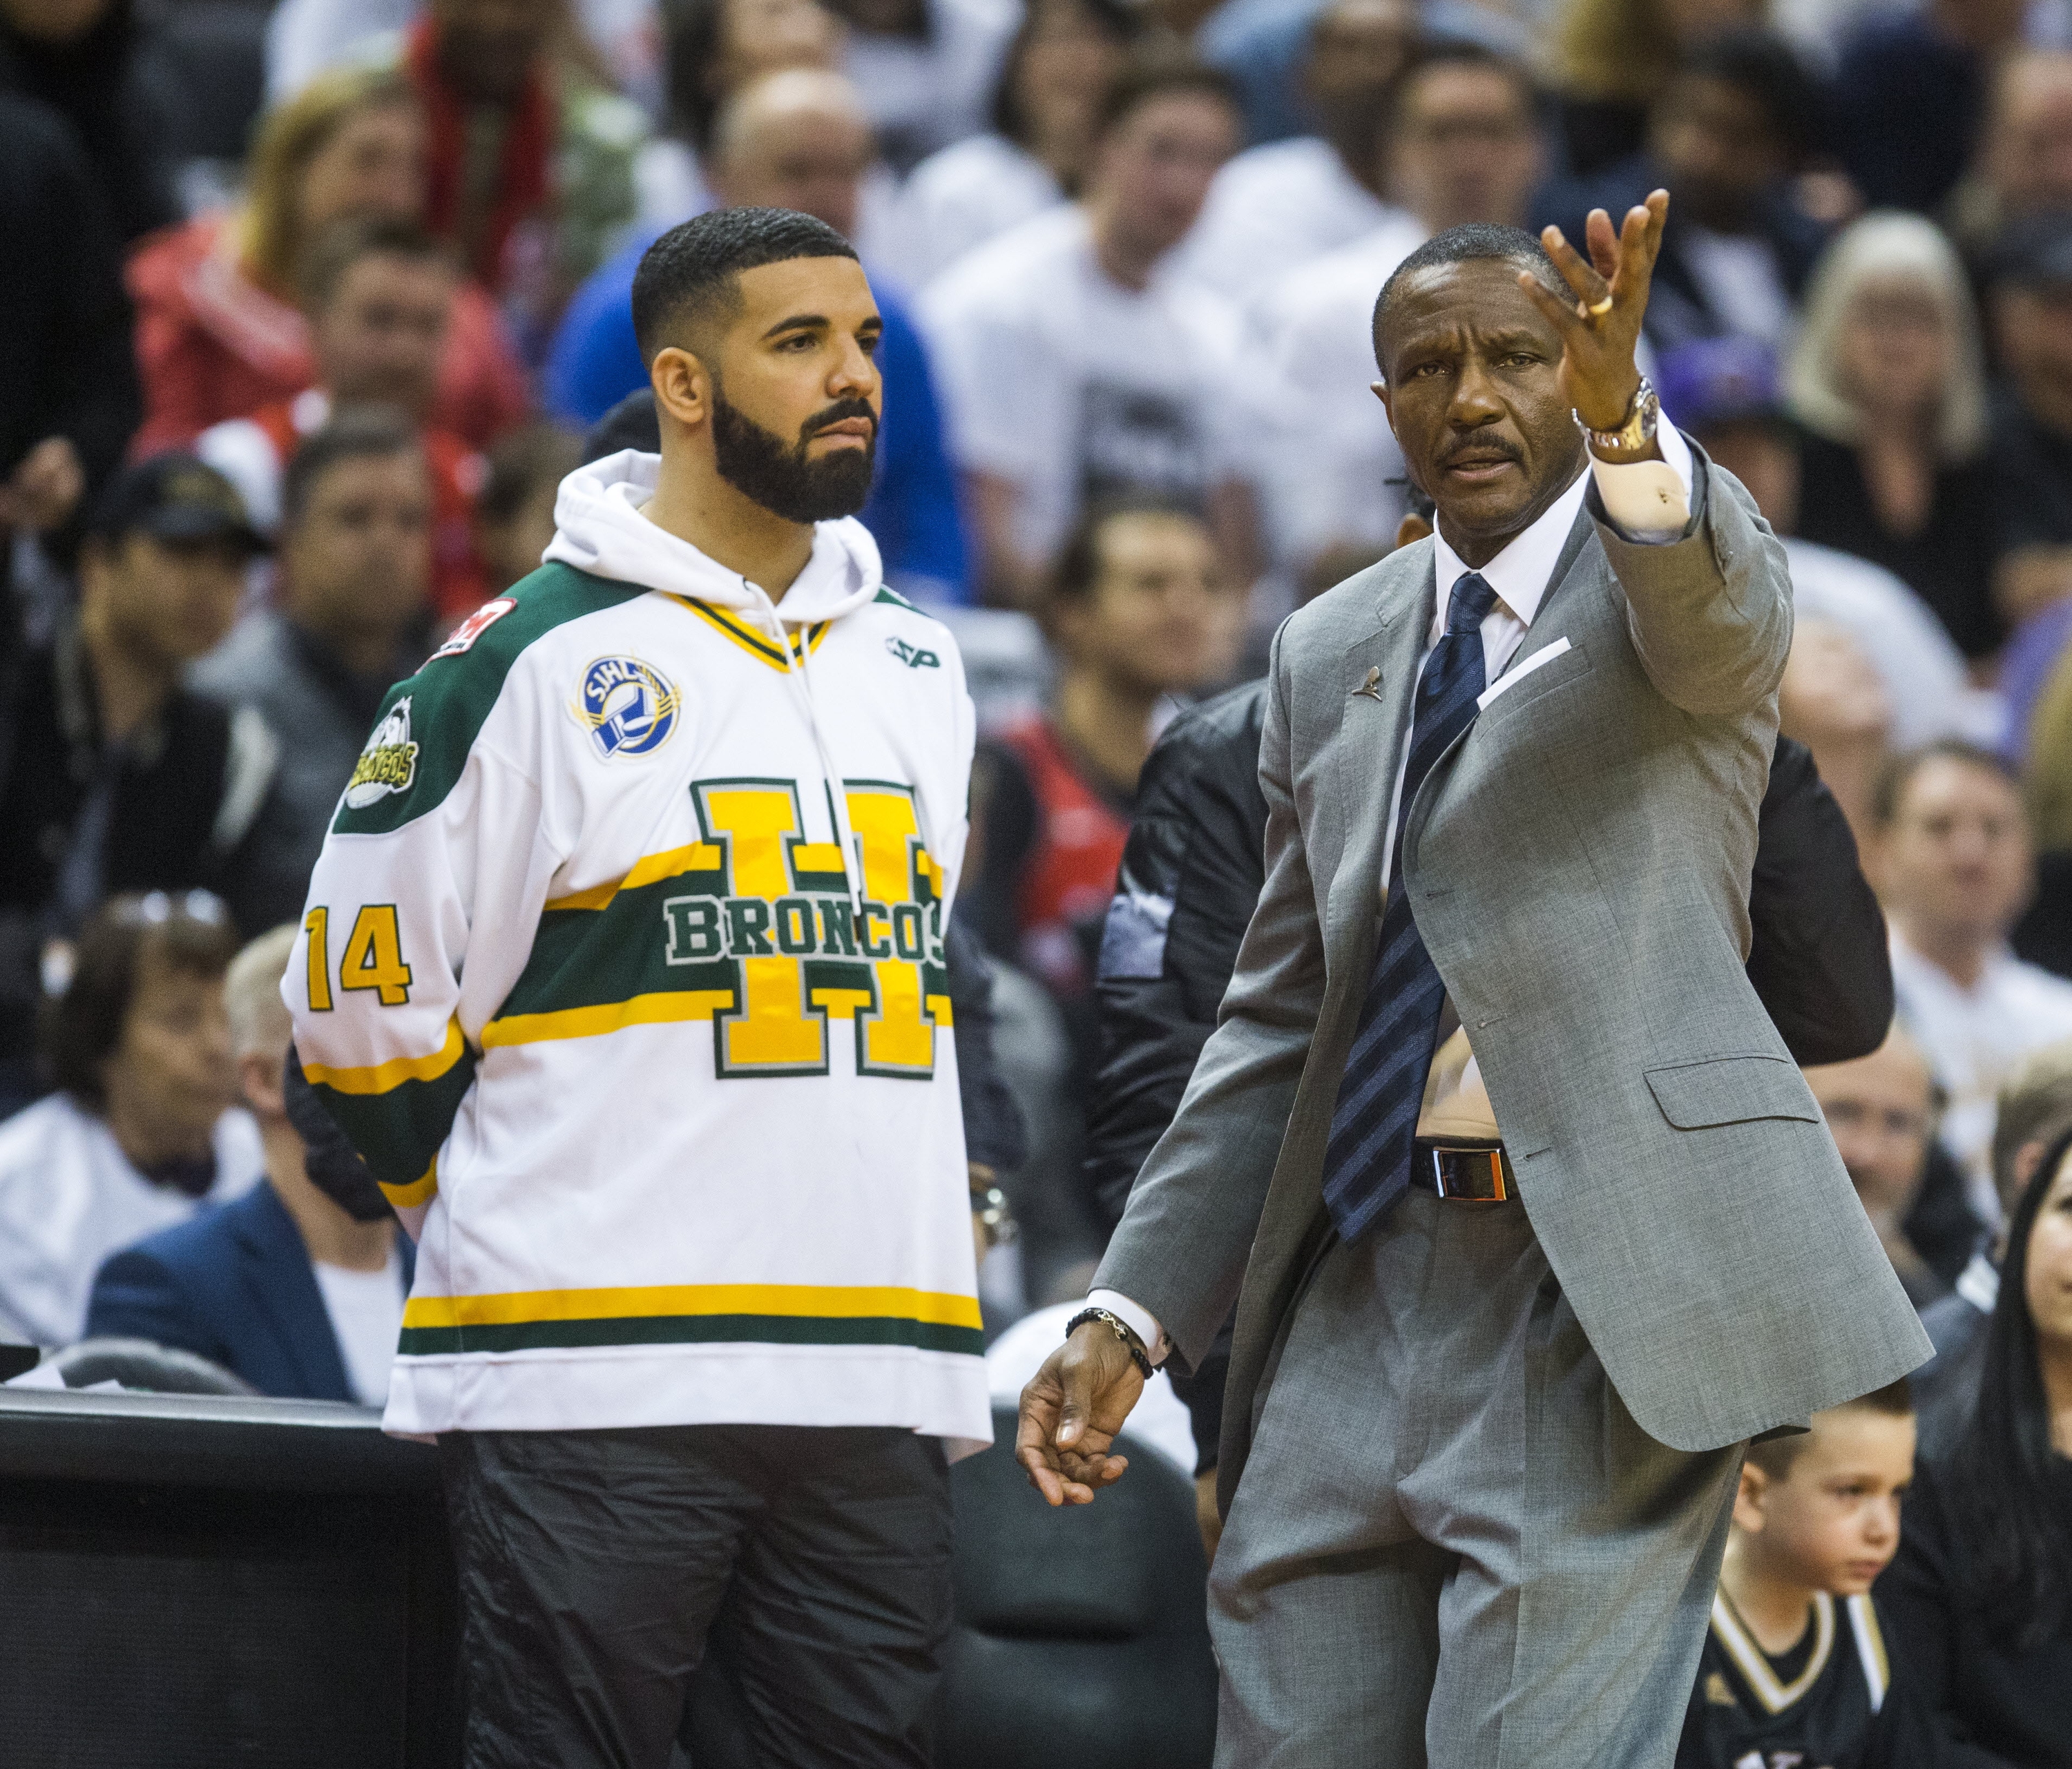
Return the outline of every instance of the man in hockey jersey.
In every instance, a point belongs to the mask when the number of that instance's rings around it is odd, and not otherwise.
[[[1747,1451],[1718,1590],[1676,1759],[1676,1769],[1906,1769],[1930,1760],[1921,1723],[1910,1711],[1905,1683],[1895,1684],[1870,1587],[1899,1546],[1901,1495],[1911,1480],[1916,1439],[1913,1403],[1904,1379],[1848,1404],[1814,1414],[1810,1433],[1760,1441]]]
[[[385,1417],[389,1430],[438,1435],[462,1574],[471,1768],[664,1765],[711,1622],[725,1607],[732,1676],[758,1759],[790,1766],[919,1764],[949,1598],[948,1457],[990,1436],[943,938],[964,848],[973,715],[949,634],[882,588],[876,547],[850,514],[868,492],[880,404],[877,306],[851,247],[824,224],[781,211],[706,214],[663,236],[641,263],[632,300],[661,419],[661,454],[611,456],[565,481],[545,568],[481,610],[388,699],[326,842],[286,987],[305,1071],[421,1242]]]

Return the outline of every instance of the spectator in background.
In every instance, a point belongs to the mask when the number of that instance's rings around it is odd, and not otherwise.
[[[1792,644],[1778,691],[1779,731],[1811,750],[1822,778],[1840,805],[1860,846],[1872,831],[1870,808],[1878,778],[1889,754],[1893,711],[1882,679],[1868,653],[1847,627],[1832,620],[1795,613]]]
[[[1236,155],[1217,173],[1198,223],[1174,258],[1176,271],[1240,302],[1309,261],[1403,218],[1386,199],[1388,174],[1383,141],[1391,97],[1413,50],[1417,18],[1408,0],[1331,0],[1314,20],[1301,74],[1304,94],[1319,121],[1319,133],[1255,146]]]
[[[829,68],[837,67],[845,33],[837,20],[816,0],[670,0],[660,10],[664,35],[666,128],[649,139],[635,160],[638,230],[648,238],[714,205],[701,168],[722,106],[730,96],[767,74],[795,67]]]
[[[1881,782],[1873,807],[1877,833],[1867,857],[1891,926],[1893,965],[1900,1018],[1921,1049],[1947,1098],[1941,1137],[1967,1173],[1971,1209],[1989,1225],[1999,1217],[1990,1162],[1996,1094],[2020,1060],[2040,1047],[2072,1035],[2072,984],[2013,957],[2005,942],[2034,885],[2029,832],[2017,782],[2000,757],[1961,741],[1943,741],[1894,758]]]
[[[2002,1232],[1982,1243],[1953,1285],[1950,1294],[1922,1311],[1922,1324],[1935,1348],[1936,1357],[1911,1376],[1920,1404],[1923,1451],[1938,1454],[1955,1439],[1967,1422],[1977,1388],[1988,1323],[1998,1299],[2006,1227],[2049,1147],[2072,1130],[2072,1040],[2062,1040],[2033,1053],[2019,1065],[1999,1092],[1992,1152],[1993,1179],[2003,1219]]]
[[[261,545],[231,485],[197,460],[170,454],[120,472],[97,504],[79,561],[77,601],[49,641],[27,652],[0,691],[0,1110],[29,1098],[35,1020],[53,945],[70,938],[109,893],[212,889],[249,925],[263,926],[299,907],[299,895],[271,896],[264,873],[263,811],[274,788],[279,747],[257,716],[230,712],[183,686],[183,671],[231,630],[252,555]]]
[[[249,162],[244,206],[232,216],[204,215],[142,244],[128,264],[128,286],[137,308],[136,357],[145,388],[146,420],[134,445],[141,454],[188,444],[209,425],[294,396],[310,384],[314,373],[307,326],[297,304],[302,257],[335,222],[353,217],[421,222],[426,213],[426,125],[408,85],[392,72],[355,68],[326,75],[261,121]],[[458,293],[440,367],[439,423],[479,447],[524,416],[528,397],[523,376],[485,293],[469,283]]]
[[[1754,339],[1723,338],[1694,341],[1663,355],[1657,372],[1664,412],[1747,488],[1786,548],[1799,619],[1831,622],[1844,629],[1877,671],[1889,717],[1889,742],[1904,750],[1951,735],[1984,741],[1997,734],[1998,713],[1992,698],[1968,687],[1963,658],[1934,613],[1899,578],[1872,562],[1805,539],[1796,533],[1801,504],[1800,433],[1785,413],[1773,352]]]
[[[786,208],[813,215],[850,238],[855,234],[861,179],[874,158],[870,124],[853,85],[841,76],[800,68],[762,77],[729,99],[715,127],[709,175],[721,206]],[[884,326],[877,357],[886,390],[874,490],[860,517],[878,542],[888,580],[929,602],[960,601],[968,594],[964,539],[927,352],[895,289],[882,283],[873,285]],[[594,424],[630,395],[644,397],[649,376],[634,333],[631,294],[635,269],[652,240],[639,236],[579,292],[565,318],[548,365],[548,402],[558,416]],[[637,444],[652,452],[660,445],[651,407],[635,406]]]
[[[1692,43],[1653,97],[1646,150],[1589,178],[1556,185],[1535,203],[1539,222],[1559,225],[1571,240],[1582,240],[1586,215],[1597,207],[1620,215],[1659,187],[1675,195],[1651,288],[1646,335],[1659,351],[1696,338],[1736,333],[1781,345],[1792,325],[1793,310],[1823,243],[1825,229],[1794,206],[1790,182],[1803,168],[1818,127],[1817,90],[1782,38],[1762,30],[1738,30]]]
[[[929,154],[981,130],[1003,52],[1018,22],[1018,10],[1006,0],[832,0],[830,9],[850,28],[842,66],[863,95],[882,152],[896,171],[904,175]]]
[[[1031,0],[1005,55],[992,102],[991,129],[938,151],[915,168],[901,190],[899,269],[917,289],[995,236],[1078,195],[1088,167],[1100,96],[1115,78],[1142,22],[1126,0]]]
[[[1587,178],[1642,150],[1650,113],[1693,45],[1718,31],[1765,24],[1770,10],[1766,0],[1565,0],[1551,22],[1563,156],[1573,174]]]
[[[177,217],[170,137],[175,123],[142,67],[139,52],[151,27],[141,19],[133,0],[0,0],[0,88],[48,105],[69,121],[88,155],[104,209],[124,245]]]
[[[384,1406],[413,1262],[413,1246],[393,1219],[358,1222],[313,1184],[305,1168],[305,1146],[286,1112],[282,1076],[292,1031],[279,987],[298,931],[292,923],[259,937],[232,962],[223,986],[238,1090],[257,1127],[265,1179],[225,1208],[161,1230],[108,1258],[94,1280],[86,1317],[86,1336],[137,1337],[204,1357],[272,1396]]]
[[[411,223],[360,220],[342,221],[314,242],[303,269],[302,290],[315,372],[314,384],[295,397],[211,427],[196,441],[195,452],[236,484],[257,527],[271,535],[280,524],[282,474],[297,449],[337,411],[379,405],[406,419],[418,432],[434,488],[432,606],[439,621],[450,626],[476,608],[487,593],[474,543],[471,508],[485,470],[480,455],[464,441],[431,421],[436,402],[438,366],[460,279],[447,249]]]
[[[285,474],[273,605],[248,613],[221,647],[193,671],[194,685],[223,704],[255,708],[282,740],[279,789],[261,862],[273,891],[299,910],[322,840],[391,684],[413,673],[426,653],[434,495],[421,437],[405,420],[377,408],[343,412],[300,444]]]
[[[2072,53],[2058,49],[2019,49],[2005,56],[1993,73],[1990,97],[1972,170],[1951,198],[1948,211],[1953,232],[1974,263],[1988,255],[2006,226],[2025,218],[2072,211]]]
[[[1230,576],[1248,583],[1256,565],[1255,425],[1235,314],[1213,296],[1170,274],[1166,261],[1194,224],[1215,172],[1238,146],[1238,117],[1228,80],[1198,62],[1162,55],[1134,62],[1106,95],[1085,195],[1078,204],[1034,218],[971,253],[927,292],[920,314],[944,386],[952,454],[964,476],[986,599],[1015,606],[1034,602],[1049,566],[1087,503],[1112,496],[1147,493],[1203,503]]]
[[[47,1010],[39,1042],[50,1078],[60,1090],[0,1125],[0,1332],[46,1348],[70,1344],[82,1335],[93,1276],[109,1252],[249,1189],[262,1168],[258,1137],[249,1116],[232,1107],[236,1094],[223,998],[223,978],[237,942],[224,907],[205,893],[117,897],[82,930],[68,983]]]
[[[47,534],[63,527],[114,470],[141,410],[119,257],[85,158],[60,117],[40,105],[0,94],[0,236],[11,243],[8,272],[0,281],[0,543],[11,533]]]
[[[1389,482],[1402,474],[1401,457],[1373,386],[1376,374],[1371,318],[1378,292],[1401,260],[1428,237],[1469,221],[1522,226],[1544,162],[1533,87],[1525,65],[1473,45],[1449,42],[1419,50],[1394,96],[1383,154],[1390,171],[1390,194],[1404,209],[1360,240],[1313,260],[1279,281],[1257,306],[1257,326],[1285,402],[1268,474],[1269,511],[1276,556],[1290,558],[1318,589],[1379,556],[1393,538],[1404,503]]]
[[[1059,555],[1042,614],[1059,667],[1049,711],[1001,728],[985,760],[984,852],[971,906],[992,949],[1041,979],[1071,1014],[1085,1015],[1100,934],[1128,827],[1138,776],[1155,737],[1157,712],[1172,697],[1210,687],[1227,676],[1235,655],[1244,595],[1223,571],[1210,532],[1186,507],[1142,499],[1089,511]],[[1088,1065],[1087,1024],[1071,1028]]]
[[[1895,573],[1930,606],[1967,659],[1983,659],[1997,649],[2004,632],[1992,591],[1996,545],[1990,521],[1995,467],[1984,458],[1988,412],[1976,320],[1962,269],[1951,245],[1932,224],[1915,216],[1883,213],[1864,217],[1840,236],[1822,260],[1807,292],[1803,327],[1789,359],[1784,382],[1790,410],[1810,433],[1801,451],[1799,531],[1808,539],[1869,559]]]
[[[540,567],[543,553],[556,532],[554,511],[560,482],[581,462],[578,439],[553,425],[540,422],[508,433],[491,447],[486,457],[486,476],[474,507],[475,548],[483,568],[485,590],[498,595]]]
[[[1985,106],[1989,69],[2020,41],[2029,8],[2025,0],[1927,0],[1918,7],[1869,9],[1842,47],[1830,89],[1832,141],[1850,177],[1871,206],[1933,211],[1951,193],[1972,158]]]
[[[426,130],[425,224],[455,250],[471,276],[504,302],[529,357],[542,351],[552,326],[572,292],[621,244],[635,215],[632,166],[648,128],[639,107],[594,84],[568,59],[553,53],[565,15],[559,0],[430,0],[398,47],[402,68],[423,109]]]
[[[1946,1293],[1946,1289],[1906,1233],[1906,1225],[1923,1187],[1936,1123],[1936,1086],[1928,1064],[1906,1033],[1895,1027],[1877,1052],[1852,1061],[1806,1068],[1805,1078],[1819,1106],[1855,1188],[1911,1301],[1921,1310]]]
[[[2060,1135],[2038,1164],[2012,1214],[2002,1278],[1983,1352],[1975,1407],[1955,1445],[1924,1458],[1909,1501],[1900,1555],[1877,1592],[1892,1624],[1895,1655],[1919,1680],[1942,1761],[1982,1769],[2012,1764],[2058,1769],[2072,1762],[2072,1136]]]

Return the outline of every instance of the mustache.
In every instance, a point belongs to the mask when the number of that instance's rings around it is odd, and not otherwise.
[[[837,401],[811,417],[800,426],[800,443],[802,447],[832,424],[850,419],[864,419],[871,425],[874,443],[880,421],[878,415],[867,402],[857,397]]]
[[[1522,450],[1514,443],[1504,438],[1476,435],[1466,438],[1445,452],[1441,459],[1441,465],[1450,465],[1469,454],[1490,456],[1522,464]]]

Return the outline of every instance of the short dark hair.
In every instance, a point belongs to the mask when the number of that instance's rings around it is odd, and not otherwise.
[[[1468,262],[1487,261],[1510,262],[1532,273],[1551,290],[1567,300],[1573,297],[1538,237],[1522,228],[1498,224],[1475,222],[1456,226],[1427,240],[1408,254],[1385,281],[1377,297],[1372,317],[1372,335],[1377,365],[1381,366],[1380,337],[1383,323],[1400,283],[1426,269]]]
[[[641,257],[632,285],[631,305],[636,341],[643,360],[649,360],[668,341],[663,335],[673,327],[705,322],[722,311],[731,314],[738,302],[738,277],[745,271],[795,259],[859,257],[853,245],[827,223],[797,211],[765,207],[741,207],[713,211],[693,218],[662,234]]]
[[[1058,4],[1079,8],[1090,16],[1098,29],[1118,44],[1127,46],[1137,41],[1145,27],[1142,12],[1124,0],[1031,0],[1024,8],[1022,21],[1003,55],[991,100],[990,120],[996,133],[1025,148],[1030,146],[1034,121],[1026,114],[1016,89],[1026,54],[1046,8]]]
[[[142,971],[149,962],[206,978],[221,978],[239,949],[239,938],[222,903],[207,892],[155,892],[117,896],[102,906],[82,930],[74,949],[72,975],[62,993],[43,1005],[38,1028],[39,1055],[49,1080],[91,1111],[101,1111],[105,1104],[101,1069],[119,1045]]]
[[[1870,808],[1873,827],[1883,830],[1896,823],[1906,793],[1917,774],[1930,762],[1942,760],[1962,763],[1997,776],[2019,795],[2021,781],[2016,768],[2000,753],[1963,739],[1946,737],[1888,758],[1874,783]]]
[[[1783,1480],[1811,1439],[1811,1432],[1795,1432],[1750,1443],[1745,1459],[1774,1480]],[[1902,1377],[1882,1387],[1827,1410],[1837,1411],[1862,1410],[1890,1417],[1912,1418],[1917,1410],[1908,1378]]]
[[[1702,78],[1736,88],[1756,101],[1795,168],[1816,146],[1823,105],[1821,92],[1790,44],[1777,32],[1758,27],[1736,27],[1707,35],[1691,45],[1679,59],[1672,80],[1662,88],[1662,102],[1671,104],[1676,81]]]
[[[384,406],[364,406],[340,410],[300,443],[286,466],[282,485],[282,519],[284,526],[297,521],[305,512],[318,481],[332,468],[348,460],[388,458],[408,453],[423,454],[423,442],[418,430],[402,415]]]
[[[1097,142],[1116,129],[1141,107],[1160,97],[1178,95],[1202,96],[1223,103],[1236,115],[1243,114],[1239,86],[1228,73],[1186,51],[1161,42],[1132,54],[1105,90],[1095,120],[1094,137]]]
[[[519,515],[544,484],[558,482],[582,462],[580,439],[556,425],[545,421],[525,425],[497,439],[486,452],[487,474],[475,506],[479,518],[491,522],[509,522]]]
[[[1171,516],[1200,525],[1207,521],[1201,505],[1169,495],[1146,493],[1119,495],[1092,501],[1084,507],[1053,563],[1046,586],[1051,601],[1078,602],[1089,597],[1103,569],[1103,545],[1106,529],[1116,520],[1134,515]]]
[[[299,289],[305,306],[314,310],[328,304],[347,273],[364,257],[380,255],[456,268],[448,248],[418,224],[392,218],[358,216],[344,219],[324,229],[314,241],[299,265]]]
[[[1540,88],[1527,64],[1482,43],[1457,38],[1437,38],[1415,46],[1396,79],[1389,126],[1392,129],[1401,119],[1401,99],[1410,82],[1429,69],[1451,66],[1485,69],[1504,76],[1516,86],[1529,111],[1538,113],[1541,97]]]

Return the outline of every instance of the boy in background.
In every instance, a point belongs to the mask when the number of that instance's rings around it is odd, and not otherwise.
[[[1914,1762],[1922,1748],[1896,1693],[1870,1587],[1898,1548],[1901,1496],[1912,1479],[1916,1431],[1911,1394],[1904,1379],[1843,1406],[1814,1414],[1810,1433],[1754,1443],[1747,1451],[1712,1618],[1676,1759],[1676,1769],[1781,1769],[1787,1764],[1832,1769],[1890,1769]]]

